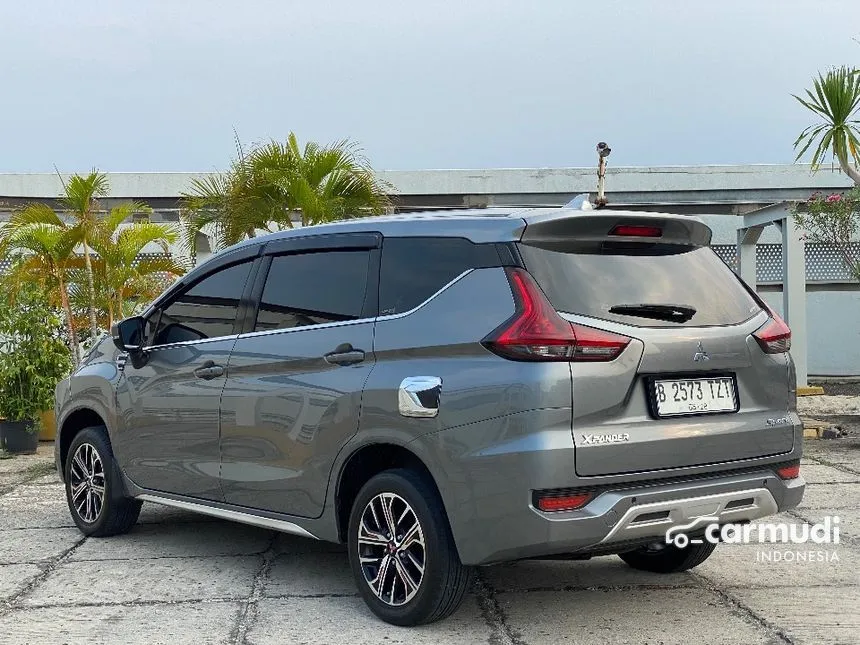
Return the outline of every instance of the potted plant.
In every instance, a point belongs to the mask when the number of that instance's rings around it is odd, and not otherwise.
[[[42,412],[53,407],[54,393],[57,383],[68,374],[72,366],[71,355],[63,337],[63,327],[61,318],[37,286],[25,283],[20,285],[8,306],[0,308],[0,420],[0,446],[10,453],[31,453],[37,451]]]

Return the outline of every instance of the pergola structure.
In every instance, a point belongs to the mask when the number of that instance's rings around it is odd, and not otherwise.
[[[783,272],[782,284],[783,316],[792,333],[791,353],[795,363],[798,392],[808,389],[806,290],[805,248],[801,230],[797,225],[790,210],[790,202],[780,202],[742,215],[743,223],[738,226],[737,237],[738,272],[743,280],[753,289],[757,289],[757,270],[756,245],[765,227],[775,225],[781,231]]]

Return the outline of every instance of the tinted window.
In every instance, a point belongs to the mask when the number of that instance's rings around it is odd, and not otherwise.
[[[335,251],[273,257],[264,288],[254,331],[289,328],[356,319],[361,317],[365,298],[370,254],[366,251]]]
[[[707,247],[696,248],[664,245],[618,250],[605,249],[601,252],[587,253],[565,253],[521,245],[520,249],[526,267],[535,278],[557,310],[611,320],[639,326],[703,326],[737,324],[749,318],[761,308],[731,270]],[[677,320],[657,319],[649,316],[672,313],[671,306],[684,307],[692,316],[682,315]],[[624,307],[624,305],[658,305],[650,310],[638,307]],[[613,307],[627,313],[612,312]]]
[[[469,269],[499,265],[499,257],[494,245],[476,244],[461,238],[435,238],[409,237],[405,238],[385,238],[383,245],[380,279],[379,304],[380,315],[395,314],[410,310],[421,304],[451,281]]]
[[[219,271],[203,279],[177,298],[162,311],[157,323],[158,327],[152,344],[156,345],[233,335],[234,324],[240,300],[253,262],[246,262]]]

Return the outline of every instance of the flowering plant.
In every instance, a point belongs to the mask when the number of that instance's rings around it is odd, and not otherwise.
[[[810,241],[822,244],[834,249],[854,279],[860,281],[860,240],[857,235],[860,230],[860,187],[856,187],[849,192],[824,195],[815,192],[807,201],[799,203],[794,212],[796,221],[805,231],[805,238]]]

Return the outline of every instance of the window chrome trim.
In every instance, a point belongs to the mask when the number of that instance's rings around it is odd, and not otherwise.
[[[446,284],[420,304],[409,310],[401,313],[374,317],[361,318],[353,320],[341,321],[281,329],[264,330],[244,333],[238,335],[238,339],[242,339],[279,334],[330,328],[363,324],[370,322],[380,322],[398,319],[414,314],[456,283],[476,269],[469,268]]]
[[[166,344],[147,346],[142,348],[142,352],[157,351],[164,349],[193,345],[203,344],[217,341],[228,340],[234,340],[239,336],[236,334],[231,334],[231,335],[186,341],[182,341]]]

